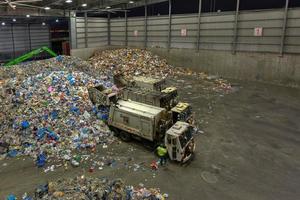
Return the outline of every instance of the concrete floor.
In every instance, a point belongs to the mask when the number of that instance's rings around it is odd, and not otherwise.
[[[194,160],[188,165],[181,166],[175,163],[171,163],[155,172],[147,168],[155,157],[152,153],[137,142],[127,143],[115,143],[107,149],[98,148],[97,154],[102,155],[108,154],[118,157],[117,167],[107,167],[102,170],[97,170],[93,173],[87,172],[89,164],[67,170],[59,168],[53,172],[44,173],[42,169],[37,169],[30,158],[9,159],[0,161],[0,198],[2,199],[9,193],[20,195],[26,192],[32,192],[37,185],[49,180],[55,180],[62,177],[72,177],[76,175],[97,176],[113,178],[118,177],[125,179],[128,184],[137,185],[141,183],[148,187],[159,187],[162,191],[169,194],[169,199],[180,200],[203,199],[207,200],[220,199],[225,200],[229,199],[242,200],[275,200],[279,199],[292,200],[299,199],[300,193],[300,90],[263,84],[257,83],[237,83],[233,93],[224,96],[204,89],[199,80],[188,77],[179,77],[180,81],[170,80],[171,83],[179,87],[180,97],[192,103],[200,128],[204,133],[196,136],[197,150]],[[131,162],[146,166],[144,170],[140,169],[136,171],[124,167],[124,161],[131,157]],[[4,162],[8,166],[3,166]]]

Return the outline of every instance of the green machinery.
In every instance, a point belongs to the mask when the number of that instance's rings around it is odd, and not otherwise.
[[[12,60],[5,64],[4,65],[4,66],[9,67],[13,65],[14,65],[18,64],[35,56],[43,52],[46,52],[52,56],[55,57],[57,56],[57,54],[47,47],[43,47],[33,50],[32,51],[21,56]]]

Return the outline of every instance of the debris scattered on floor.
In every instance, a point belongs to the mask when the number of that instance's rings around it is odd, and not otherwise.
[[[62,199],[60,200],[69,199],[92,199],[121,200],[164,200],[168,198],[168,194],[162,194],[158,188],[147,188],[141,183],[136,187],[125,185],[124,180],[118,179],[111,181],[105,178],[88,178],[84,176],[78,177],[71,179],[63,179],[53,182],[49,182],[45,184],[38,186],[35,191],[34,197],[30,197],[26,192],[22,198],[27,200],[32,199]],[[12,194],[7,197],[7,199],[12,200],[16,199],[15,195]]]

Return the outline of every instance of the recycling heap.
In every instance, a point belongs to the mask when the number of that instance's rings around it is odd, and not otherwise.
[[[39,186],[36,190],[34,199],[48,199],[46,200],[55,199],[75,199],[82,200],[86,199],[97,200],[101,199],[106,200],[157,200],[164,200],[167,194],[161,194],[159,189],[153,188],[146,189],[141,183],[138,187],[128,186],[120,179],[118,179],[111,181],[107,179],[103,178],[87,178],[83,176],[79,177],[69,179],[63,179],[53,182],[48,182],[47,184]]]
[[[166,59],[163,59],[156,55],[153,55],[150,51],[139,49],[118,49],[114,50],[106,50],[96,51],[93,56],[87,61],[91,64],[92,70],[99,73],[100,72],[109,76],[112,74],[122,74],[126,80],[132,80],[132,76],[150,76],[158,78],[175,77],[179,75],[191,75],[195,76],[203,82],[204,81],[207,85],[211,85],[209,89],[219,92],[226,92],[231,89],[231,85],[225,80],[221,78],[214,76],[210,76],[202,72],[195,72],[188,68],[179,67],[175,67],[168,64]]]
[[[164,78],[168,76],[178,72],[182,72],[187,71],[182,68],[175,68],[167,63],[166,59],[162,59],[158,56],[154,55],[150,52],[146,50],[138,49],[117,49],[115,50],[108,50],[95,52],[94,56],[89,59],[89,61],[94,69],[100,70],[104,73],[111,71],[115,74],[120,74],[120,73],[129,79],[135,76],[152,75],[150,76]]]
[[[64,56],[38,61],[25,63],[8,68],[0,67],[0,158],[7,155],[13,157],[20,155],[29,155],[37,160],[37,165],[42,167],[49,158],[68,161],[72,159],[72,151],[76,149],[89,148],[93,149],[98,143],[106,144],[112,143],[114,139],[111,133],[103,122],[97,118],[103,119],[102,115],[91,103],[88,96],[87,88],[92,86],[101,84],[113,90],[113,74],[123,74],[125,78],[130,79],[136,75],[163,77],[181,75],[195,75],[203,79],[208,80],[208,76],[202,73],[196,73],[186,69],[173,67],[167,64],[166,60],[152,54],[148,51],[139,49],[120,49],[96,52],[94,56],[87,62],[75,57]],[[212,90],[226,89],[230,88],[230,84],[222,79],[215,79]]]
[[[107,87],[113,86],[107,79],[97,79],[83,72],[77,70],[83,66],[88,68],[88,64],[76,58],[66,57],[58,57],[47,60],[29,63],[17,66],[14,66],[10,69],[1,69],[2,80],[0,90],[0,153],[7,153],[8,156],[13,157],[20,155],[29,155],[37,160],[37,165],[42,167],[49,158],[68,160],[72,159],[72,150],[84,148],[93,148],[100,143],[105,144],[110,143],[114,140],[112,134],[107,127],[101,120],[97,120],[97,110],[89,100],[87,88],[92,86],[101,84]]]

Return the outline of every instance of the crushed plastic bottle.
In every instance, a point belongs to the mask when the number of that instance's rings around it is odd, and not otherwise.
[[[45,166],[47,159],[46,155],[44,153],[40,153],[37,157],[36,164],[38,167],[42,167]]]

